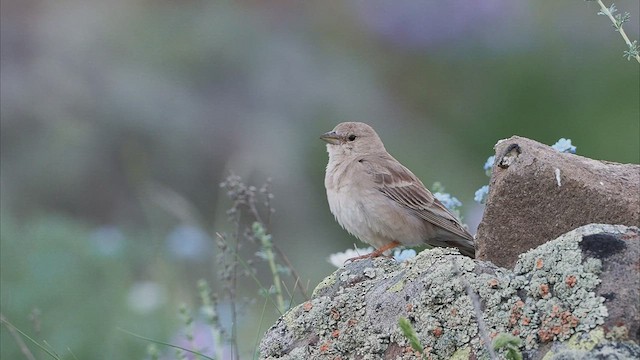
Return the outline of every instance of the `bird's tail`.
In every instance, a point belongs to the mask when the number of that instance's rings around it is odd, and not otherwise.
[[[461,254],[467,256],[471,258],[475,258],[475,247],[472,239],[469,243],[465,243],[464,246],[457,246],[456,244],[456,248],[458,248]]]
[[[461,254],[467,256],[471,258],[475,258],[475,245],[473,236],[467,233],[468,237],[462,237],[458,235],[451,233],[447,231],[443,231],[440,235],[433,239],[428,244],[441,247],[454,247],[458,249]]]

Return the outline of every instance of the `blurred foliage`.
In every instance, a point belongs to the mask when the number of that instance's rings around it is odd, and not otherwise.
[[[143,358],[147,344],[117,331],[117,326],[153,338],[170,341],[181,326],[176,313],[180,303],[197,304],[196,279],[205,278],[218,290],[212,233],[231,230],[224,210],[229,206],[218,185],[232,170],[254,185],[272,176],[275,209],[269,233],[311,287],[332,271],[326,257],[355,243],[334,221],[326,205],[322,178],[327,156],[318,136],[343,120],[367,121],[379,131],[389,151],[428,184],[439,181],[464,204],[461,210],[473,230],[483,210],[472,202],[474,191],[486,182],[482,166],[497,140],[516,134],[550,144],[562,137],[573,139],[579,155],[617,162],[640,163],[640,82],[638,65],[621,57],[624,44],[593,2],[485,1],[453,0],[445,2],[389,1],[306,2],[116,1],[83,1],[3,0],[0,16],[1,63],[0,182],[1,310],[17,327],[36,335],[28,314],[39,308],[42,327],[37,333],[61,353],[69,346],[78,358]],[[251,354],[257,331],[263,330],[278,315],[270,312],[256,330],[262,302],[254,283],[243,283],[238,291],[257,300],[240,320],[241,355]],[[624,29],[632,39],[638,39],[640,6],[636,0],[616,0],[618,10],[632,14]],[[0,358],[20,358],[19,349],[2,328]],[[230,319],[221,312],[221,321],[228,326]],[[161,302],[143,305],[151,297]],[[257,276],[270,277],[263,268]]]
[[[140,316],[127,307],[127,291],[134,278],[136,262],[142,261],[145,256],[137,252],[122,253],[118,256],[103,256],[87,240],[89,233],[87,226],[73,219],[56,216],[47,216],[30,219],[24,223],[19,223],[3,213],[2,220],[2,238],[0,256],[0,270],[2,274],[2,290],[0,297],[3,312],[16,326],[36,339],[48,342],[54,350],[65,358],[70,358],[69,348],[78,358],[91,358],[100,353],[106,358],[118,358],[143,357],[144,347],[116,331],[116,327],[132,328],[158,337],[167,336],[170,326],[166,316]],[[14,341],[4,329],[0,338],[3,358],[21,359]],[[44,358],[34,347],[33,352]],[[30,319],[34,311],[36,316]]]

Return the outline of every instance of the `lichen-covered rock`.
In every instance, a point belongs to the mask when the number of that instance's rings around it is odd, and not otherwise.
[[[476,258],[488,261],[503,267],[511,268],[520,254],[575,228],[592,223],[619,224],[631,226],[640,226],[640,164],[622,164],[595,160],[568,153],[561,153],[548,146],[529,139],[515,136],[499,142],[495,145],[496,158],[493,168],[485,210],[476,238]]]
[[[599,259],[602,263],[602,272],[600,276],[601,283],[596,289],[596,294],[604,298],[609,315],[604,324],[610,336],[616,336],[623,339],[630,338],[640,343],[640,235],[637,228],[633,227],[629,228],[623,233],[616,233],[605,228],[599,229],[587,226],[577,229],[582,237],[580,244],[584,256],[590,259]]]
[[[600,327],[588,333],[580,333],[575,335],[568,341],[554,343],[550,350],[544,355],[543,360],[577,360],[600,359],[617,360],[640,359],[640,346],[631,342],[606,342],[605,333]]]
[[[501,333],[510,333],[522,339],[522,350],[528,358],[535,359],[569,353],[573,348],[561,348],[556,345],[576,343],[579,351],[595,351],[598,346],[622,346],[620,341],[639,340],[632,334],[639,322],[631,318],[626,323],[618,323],[615,329],[607,327],[610,301],[625,299],[614,304],[620,313],[637,314],[637,302],[629,298],[638,292],[638,283],[626,283],[636,289],[622,295],[615,293],[612,300],[602,296],[602,288],[612,292],[602,281],[612,271],[618,274],[625,269],[611,265],[610,261],[620,261],[618,241],[624,241],[625,253],[640,250],[640,239],[637,228],[607,225],[587,225],[521,255],[513,271],[462,256],[456,250],[439,248],[424,251],[414,258],[400,264],[385,258],[360,260],[340,268],[316,288],[312,299],[290,310],[265,334],[260,346],[261,359],[419,359],[398,326],[398,318],[403,317],[410,321],[429,358],[488,358],[477,323],[477,313],[468,292],[477,296],[486,328],[485,337],[492,338]],[[612,249],[600,254],[592,244],[593,236],[600,236],[602,248]],[[637,270],[638,262],[627,261],[629,275]]]

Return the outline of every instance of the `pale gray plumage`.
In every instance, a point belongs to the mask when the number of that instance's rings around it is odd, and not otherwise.
[[[356,122],[347,122],[337,125],[332,131],[320,136],[327,144],[329,158],[325,178],[325,184],[330,209],[341,226],[362,241],[368,243],[376,248],[393,247],[394,242],[409,246],[424,244],[443,247],[457,247],[463,255],[474,257],[475,252],[473,236],[467,232],[458,219],[438,201],[416,176],[388,153],[376,132],[367,124]]]

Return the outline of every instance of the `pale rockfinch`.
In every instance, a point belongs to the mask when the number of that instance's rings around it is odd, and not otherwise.
[[[369,125],[358,122],[346,122],[338,125],[331,131],[319,137],[326,142],[329,160],[326,170],[325,183],[330,209],[340,225],[354,236],[376,248],[375,252],[361,257],[372,257],[379,256],[398,246],[415,246],[423,244],[442,247],[456,247],[464,256],[475,257],[474,237],[465,229],[457,218],[439,201],[432,194],[412,172],[401,164],[387,152],[379,136]]]

